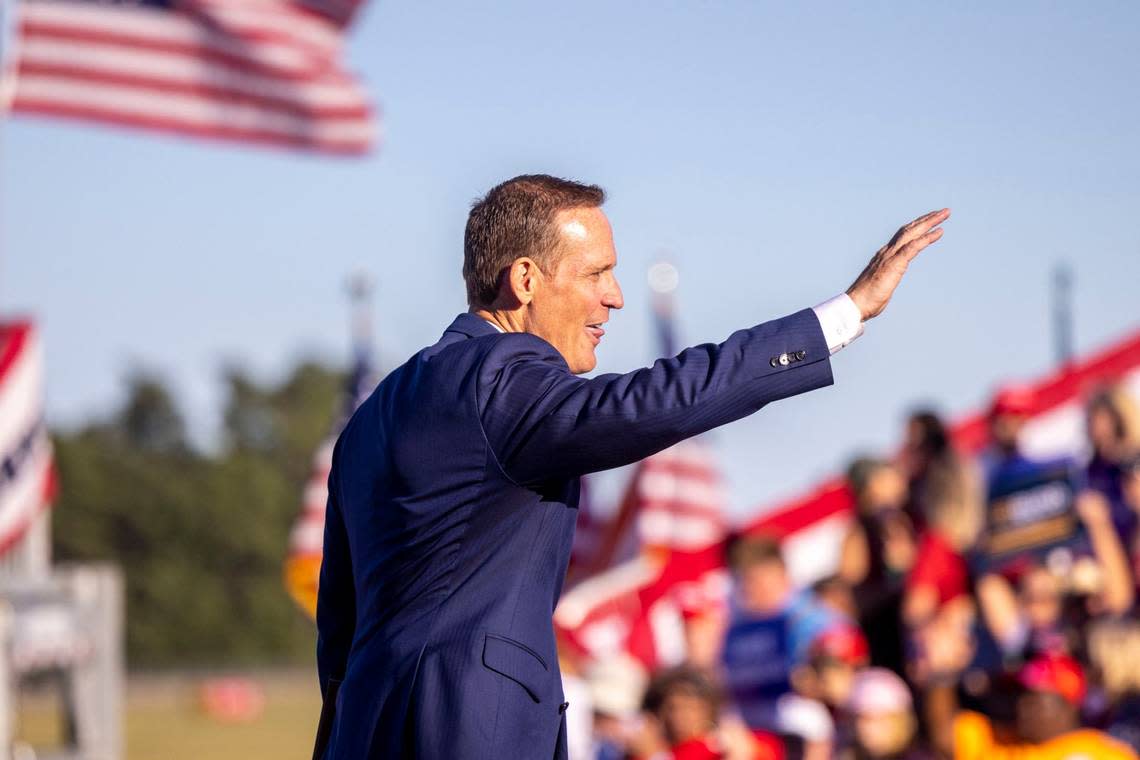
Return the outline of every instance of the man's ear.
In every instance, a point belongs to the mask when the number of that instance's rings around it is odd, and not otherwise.
[[[508,282],[510,291],[519,304],[526,305],[532,301],[542,276],[542,272],[535,261],[528,257],[522,257],[513,262],[508,271]]]

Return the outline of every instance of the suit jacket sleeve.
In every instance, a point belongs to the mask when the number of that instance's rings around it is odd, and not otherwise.
[[[527,334],[502,335],[484,361],[479,377],[478,404],[486,438],[505,474],[519,484],[535,484],[552,479],[567,478],[632,463],[687,438],[751,414],[770,402],[833,383],[827,344],[815,313],[807,309],[733,334],[721,344],[702,344],[628,374],[609,374],[590,379],[573,376],[559,353],[542,339]],[[785,365],[778,360],[784,353],[790,357]]]
[[[323,555],[318,586],[317,622],[318,631],[317,652],[318,673],[322,697],[326,696],[330,679],[343,680],[355,631],[356,614],[355,605],[355,589],[348,538],[339,502],[336,480],[337,456],[335,448],[329,480],[329,494],[326,509]]]

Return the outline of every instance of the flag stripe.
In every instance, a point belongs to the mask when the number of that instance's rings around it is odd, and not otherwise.
[[[95,89],[83,84],[29,77],[21,81],[21,91],[16,103],[21,110],[46,115],[82,117],[123,125],[164,129],[199,136],[246,140],[293,146],[320,146],[354,152],[367,149],[373,138],[371,124],[365,119],[313,121],[244,106],[230,105],[224,123],[217,119],[217,104],[206,98],[139,91],[128,88],[105,86]]]
[[[103,84],[140,91],[197,97],[210,102],[223,102],[229,105],[250,106],[287,116],[307,118],[313,115],[337,119],[367,120],[371,110],[360,100],[359,94],[347,88],[311,86],[300,88],[283,88],[278,92],[274,82],[265,82],[269,86],[262,88],[253,82],[237,87],[225,85],[219,86],[195,79],[191,72],[183,81],[117,71],[100,71],[91,66],[33,62],[29,60],[21,65],[20,74],[34,93],[37,82],[53,82],[60,86],[66,86],[72,83]]]

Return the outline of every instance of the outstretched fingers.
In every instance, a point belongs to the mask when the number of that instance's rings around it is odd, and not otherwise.
[[[933,243],[940,239],[944,231],[941,227],[929,231],[905,245],[899,252],[908,263],[916,257],[918,253]]]
[[[940,210],[930,212],[903,226],[892,241],[897,251],[915,240],[946,220],[950,215],[950,210],[945,208]]]

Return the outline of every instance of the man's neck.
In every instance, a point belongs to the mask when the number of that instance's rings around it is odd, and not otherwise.
[[[496,327],[502,332],[509,333],[518,333],[525,332],[523,325],[522,310],[502,310],[490,308],[485,309],[472,307],[469,312],[487,321]]]

